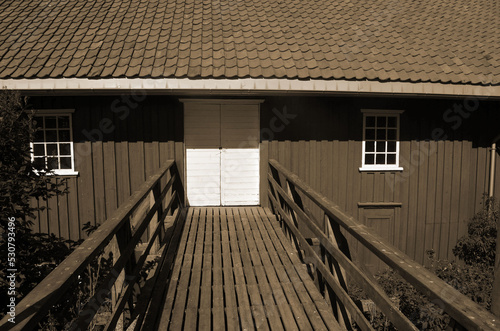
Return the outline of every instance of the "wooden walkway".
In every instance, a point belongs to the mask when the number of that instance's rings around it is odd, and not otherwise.
[[[270,211],[259,207],[191,207],[188,212],[185,226],[164,305],[158,329],[183,330],[251,330],[256,329],[269,330],[341,330],[333,315],[332,310],[320,294],[306,270],[282,232],[274,216]]]

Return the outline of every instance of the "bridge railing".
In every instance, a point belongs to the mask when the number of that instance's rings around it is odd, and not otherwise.
[[[103,276],[90,284],[95,286],[86,292],[88,298],[82,298],[74,318],[64,327],[73,330],[86,330],[96,323],[96,317],[104,320],[105,330],[121,329],[133,320],[138,330],[146,317],[149,305],[156,292],[161,291],[162,283],[153,290],[151,283],[162,277],[160,270],[168,269],[169,257],[176,254],[165,254],[176,249],[175,243],[184,221],[184,193],[175,162],[171,159],[155,174],[148,178],[142,186],[40,283],[20,301],[16,308],[16,324],[7,322],[8,314],[0,323],[1,328],[16,330],[35,330],[56,305],[65,305],[68,295],[83,281],[82,276],[92,267],[100,269],[104,257],[109,262],[106,272],[92,273],[93,277]],[[143,271],[154,266],[152,273],[145,278]],[[152,256],[158,256],[152,264]]]
[[[313,265],[315,277],[322,292],[330,302],[339,322],[348,329],[352,329],[352,321],[362,330],[374,330],[362,312],[350,297],[347,290],[347,278],[360,287],[379,309],[393,324],[398,330],[418,330],[407,317],[403,315],[372,277],[368,275],[352,262],[347,241],[340,228],[348,233],[360,244],[373,253],[451,317],[450,329],[485,330],[499,330],[500,324],[493,315],[446,283],[431,272],[350,216],[346,214],[334,203],[313,189],[296,175],[285,168],[275,160],[270,160],[268,177],[269,185],[268,195],[274,212],[282,222],[283,227],[305,262]],[[305,206],[303,199],[307,199],[319,208],[323,216],[319,222]],[[304,237],[303,232],[310,232],[313,239]],[[315,250],[313,240],[320,248]]]

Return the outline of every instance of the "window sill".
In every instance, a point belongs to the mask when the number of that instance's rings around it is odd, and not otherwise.
[[[377,167],[373,166],[375,167],[360,167],[359,170],[361,172],[400,172],[404,170],[404,168],[402,167]]]
[[[36,174],[40,176],[78,176],[80,172],[76,171],[55,171],[51,173],[41,172],[35,171]]]

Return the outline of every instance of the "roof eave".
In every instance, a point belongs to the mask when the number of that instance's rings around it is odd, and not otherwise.
[[[0,79],[1,88],[24,91],[30,94],[39,94],[36,92],[51,92],[55,94],[103,94],[137,90],[142,90],[154,94],[195,94],[264,95],[275,94],[279,95],[288,94],[324,94],[328,95],[343,94],[416,96],[455,97],[471,96],[485,98],[500,98],[500,86],[486,85],[458,84],[398,82],[334,80],[302,80],[263,78],[220,79],[159,78],[122,78],[100,79],[76,78],[46,79]]]

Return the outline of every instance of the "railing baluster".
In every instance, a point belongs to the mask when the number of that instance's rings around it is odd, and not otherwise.
[[[180,208],[184,208],[185,204],[185,194],[181,179],[182,178],[179,172],[179,170],[176,163],[174,163],[172,167],[170,169],[170,177],[173,178],[177,178],[174,183],[172,187],[172,193],[177,195],[177,199],[174,199],[176,203],[173,208],[175,209]]]
[[[151,240],[151,237],[154,230],[160,223],[160,219],[161,215],[160,212],[163,208],[163,200],[161,197],[161,179],[152,189],[150,195],[150,208],[155,208],[155,205],[157,205],[155,214],[154,215],[149,223],[148,232],[149,240]],[[151,254],[156,254],[159,248],[160,240],[160,235],[159,237],[154,238],[154,242],[153,246],[151,250]]]
[[[340,232],[335,235],[329,220],[328,216],[323,212],[323,219],[325,227],[325,231],[327,238],[331,240],[332,245],[336,246],[339,250],[343,252],[347,259],[351,259],[350,256],[348,246],[344,244],[343,251],[339,244],[339,239],[342,243],[342,238],[345,239]],[[339,283],[342,288],[347,292],[348,288],[347,287],[346,276],[344,268],[342,268],[338,261],[332,256],[326,252],[329,263],[330,270],[335,278]],[[339,322],[342,322],[343,325],[351,325],[350,321],[351,319],[350,315],[343,305],[339,304],[338,299],[334,293],[333,294],[334,297],[332,301],[337,310],[337,314],[339,317]]]

